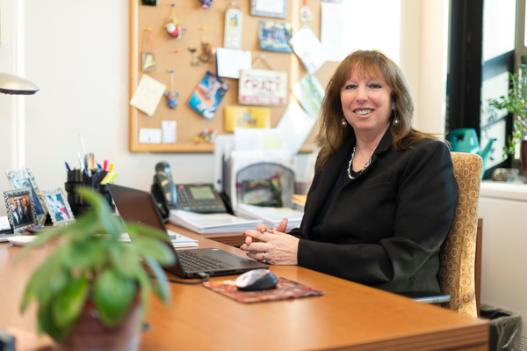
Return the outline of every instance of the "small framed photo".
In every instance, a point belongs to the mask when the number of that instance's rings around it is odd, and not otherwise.
[[[260,49],[268,51],[287,53],[291,53],[292,51],[288,41],[292,38],[292,28],[290,23],[270,21],[259,21],[259,43]]]
[[[269,17],[285,19],[287,16],[287,0],[251,0],[251,15],[254,16]]]
[[[43,198],[49,214],[54,225],[65,225],[74,221],[74,216],[71,209],[66,197],[61,189],[59,188],[52,191],[48,191],[43,193]]]
[[[34,205],[31,200],[31,188],[19,188],[21,189],[12,190],[4,192],[4,200],[8,219],[15,233],[20,232],[27,228],[31,227],[38,224]]]
[[[31,196],[31,201],[34,207],[37,220],[37,224],[42,225],[44,224],[47,214],[46,209],[40,196],[40,192],[33,176],[28,167],[23,169],[10,171],[6,174],[13,189],[29,188]]]

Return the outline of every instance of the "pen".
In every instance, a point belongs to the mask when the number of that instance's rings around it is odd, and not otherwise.
[[[113,172],[114,168],[114,164],[113,163],[109,163],[109,167],[108,171],[111,172]]]
[[[103,171],[107,171],[108,167],[108,160],[104,160],[103,163]]]
[[[69,172],[71,171],[71,168],[66,160],[65,162],[64,160],[66,171]]]

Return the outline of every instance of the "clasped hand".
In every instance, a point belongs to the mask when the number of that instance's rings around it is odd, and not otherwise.
[[[244,232],[245,238],[245,242],[240,248],[246,252],[247,256],[262,262],[279,265],[297,265],[297,258],[299,239],[291,235],[285,233],[288,221],[285,219],[275,228],[270,229],[262,224],[258,224],[255,230],[249,230]]]

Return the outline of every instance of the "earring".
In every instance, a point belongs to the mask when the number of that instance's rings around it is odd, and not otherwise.
[[[393,108],[392,111],[394,117],[393,118],[393,126],[396,127],[398,126],[400,122],[398,116],[397,117],[397,112],[395,108]]]
[[[341,118],[341,125],[344,129],[345,128],[349,125],[348,124],[345,118]]]

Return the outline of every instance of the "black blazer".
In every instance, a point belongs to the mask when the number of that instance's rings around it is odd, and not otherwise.
[[[389,130],[383,138],[372,157],[372,162],[366,171],[353,180],[347,179],[338,184],[339,177],[347,165],[355,140],[353,136],[333,155],[329,158],[321,171],[316,172],[308,196],[301,226],[290,233],[300,238],[298,253],[298,264],[311,269],[394,292],[423,291],[438,291],[439,250],[449,231],[457,204],[457,184],[454,177],[450,152],[443,142],[431,140],[422,141],[406,151],[395,150],[392,146],[392,137]],[[333,201],[326,203],[332,193]]]

